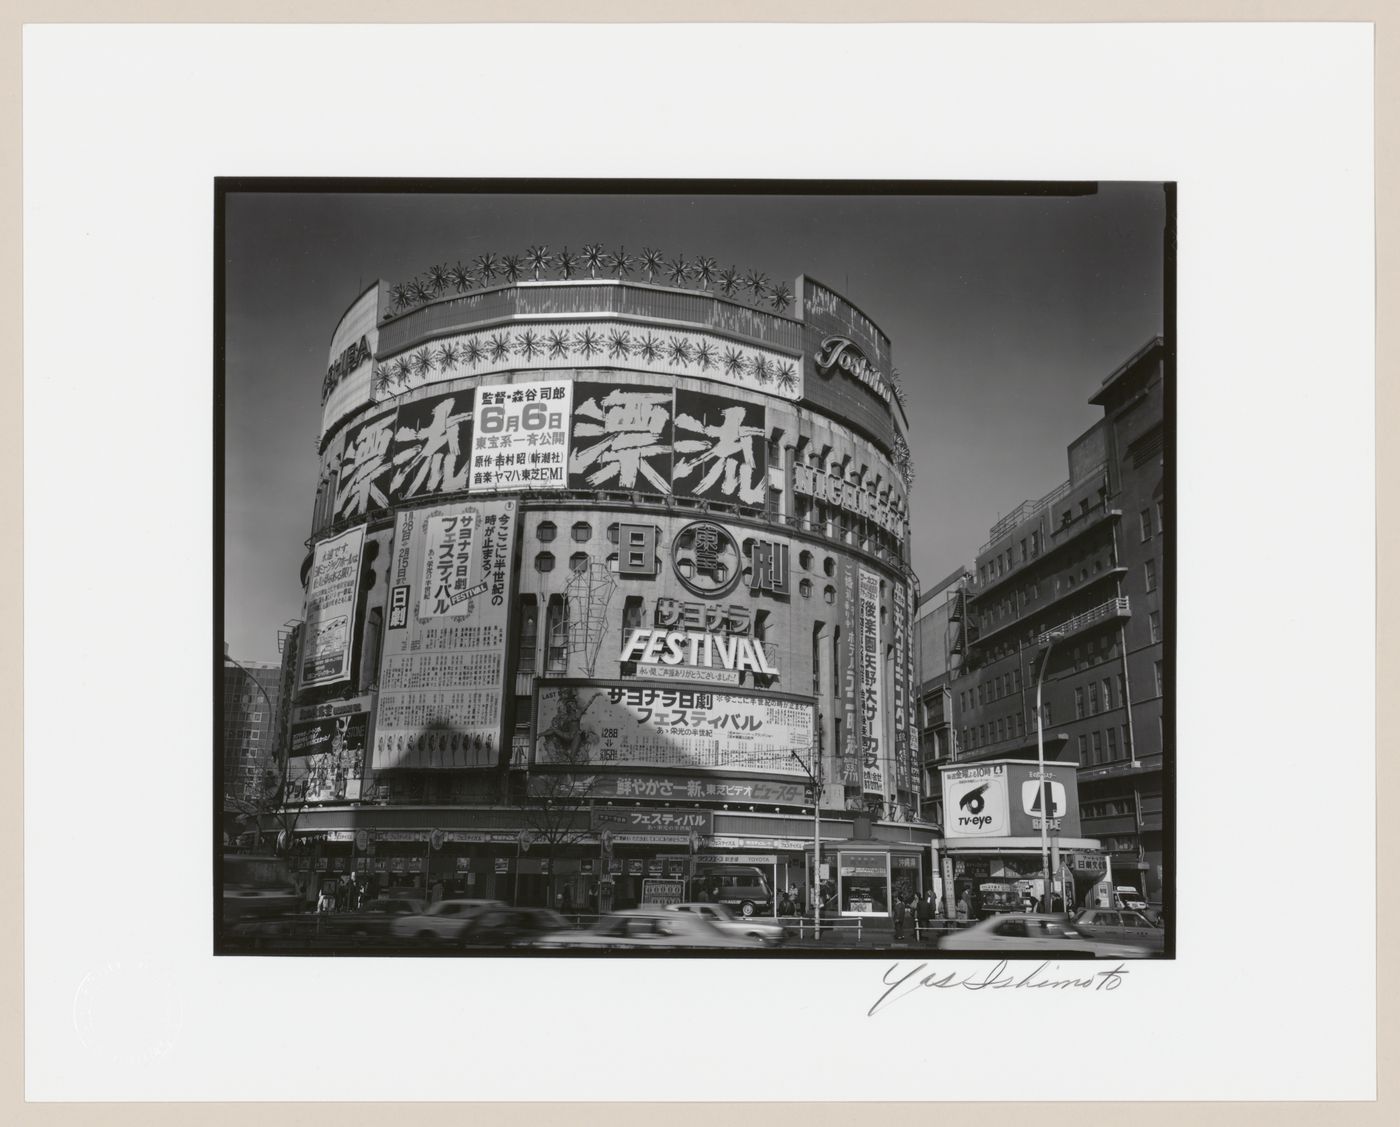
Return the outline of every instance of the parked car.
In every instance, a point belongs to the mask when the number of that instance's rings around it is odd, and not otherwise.
[[[393,923],[402,918],[423,913],[425,907],[423,901],[416,899],[380,898],[369,902],[359,909],[348,912],[323,914],[319,918],[322,934],[341,935],[359,939],[388,937],[391,933]]]
[[[941,939],[938,949],[953,951],[985,951],[996,954],[1018,952],[1068,955],[1077,954],[1122,958],[1143,958],[1150,953],[1145,947],[1107,941],[1088,936],[1077,930],[1065,915],[1015,913],[991,917],[965,929],[950,933]]]
[[[786,940],[788,933],[786,928],[772,923],[760,923],[754,918],[737,917],[724,903],[687,902],[666,905],[665,910],[675,912],[690,913],[707,919],[722,931],[751,940],[764,946],[773,947],[779,946]]]
[[[543,908],[515,908],[502,906],[486,908],[469,921],[461,939],[464,945],[499,947],[528,947],[541,937],[568,929],[570,925],[558,912]]]
[[[434,903],[421,913],[399,917],[392,922],[390,932],[394,938],[411,939],[426,943],[459,942],[473,918],[485,909],[507,907],[502,901],[481,899],[450,899]]]
[[[1166,934],[1142,913],[1137,911],[1089,908],[1081,911],[1073,920],[1075,928],[1094,938],[1145,946],[1158,951],[1163,950]]]
[[[752,939],[728,933],[715,926],[710,920],[692,913],[647,909],[632,909],[609,914],[590,929],[555,932],[538,938],[533,946],[540,948],[575,948],[653,950],[671,950],[685,948],[729,948],[754,946]]]
[[[695,902],[722,903],[732,908],[740,915],[746,917],[771,912],[773,905],[773,892],[763,871],[756,866],[738,865],[710,865],[691,880],[691,900]]]

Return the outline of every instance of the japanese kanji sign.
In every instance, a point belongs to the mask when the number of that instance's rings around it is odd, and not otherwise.
[[[388,496],[394,504],[437,495],[467,492],[472,446],[472,423],[473,397],[470,390],[404,404],[398,408],[389,457],[392,467]]]
[[[680,808],[650,809],[595,807],[591,813],[591,829],[595,831],[609,830],[615,833],[633,833],[637,832],[688,835],[693,829],[706,837],[713,830],[713,812],[707,809],[684,809]]]
[[[625,773],[599,773],[589,780],[588,795],[597,798],[735,801],[766,805],[810,806],[810,799],[807,793],[809,784],[768,779],[749,779],[720,776],[679,776],[629,772]],[[532,776],[530,787],[532,794],[548,793],[548,783]]]
[[[333,683],[348,679],[351,671],[350,659],[364,532],[363,524],[316,544],[306,590],[305,629],[300,669],[300,688]]]
[[[569,488],[584,490],[609,488],[670,494],[672,466],[672,390],[628,385],[581,383],[575,388],[569,475]]]
[[[347,430],[344,453],[339,470],[335,510],[337,520],[388,508],[390,481],[393,466],[390,456],[396,413],[392,410],[366,420]]]
[[[767,439],[765,407],[724,397],[678,389],[675,394],[675,432],[672,488],[677,494],[762,508],[767,499]]]
[[[571,411],[573,383],[566,381],[488,386],[476,388],[469,489],[473,492],[562,489],[568,485],[568,428]]]
[[[581,750],[593,767],[676,767],[799,775],[802,770],[789,751],[805,752],[814,745],[814,706],[809,702],[778,697],[618,684],[540,684],[536,723],[536,762],[576,761]]]
[[[431,768],[496,767],[501,747],[501,702],[505,692],[505,651],[512,576],[510,566],[517,508],[512,500],[453,503],[397,513],[389,580],[392,592],[406,587],[406,625],[385,630],[379,705],[372,761],[375,769],[398,767]]]
[[[862,568],[859,572],[859,627],[860,709],[862,717],[862,745],[863,787],[865,793],[883,795],[885,791],[885,766],[882,760],[884,712],[882,675],[883,663],[879,633],[879,593],[880,583],[878,575]]]

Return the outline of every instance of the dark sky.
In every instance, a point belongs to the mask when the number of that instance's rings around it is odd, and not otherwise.
[[[321,384],[332,331],[347,306],[373,279],[406,280],[436,263],[468,262],[481,252],[522,253],[532,243],[577,251],[584,243],[660,248],[668,256],[705,254],[790,284],[804,272],[841,291],[886,331],[905,384],[917,478],[912,492],[914,565],[926,589],[972,558],[995,520],[1024,499],[1041,496],[1068,476],[1064,447],[1100,415],[1086,400],[1116,366],[1161,329],[1163,187],[1137,183],[1102,185],[1096,194],[1077,196],[840,196],[285,194],[235,193],[227,196],[226,483],[225,632],[231,655],[244,660],[276,660],[276,628],[302,614],[299,578],[315,493]]]

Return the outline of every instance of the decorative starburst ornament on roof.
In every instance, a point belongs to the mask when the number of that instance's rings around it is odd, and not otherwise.
[[[474,261],[477,274],[484,286],[493,280],[500,269],[500,261],[497,255],[487,252],[477,257]]]
[[[472,289],[475,283],[475,278],[470,268],[465,266],[461,262],[457,262],[448,273],[448,280],[452,285],[457,293],[464,293]]]
[[[465,362],[474,367],[486,359],[486,350],[480,341],[474,338],[467,341],[463,348],[463,358]]]
[[[631,357],[632,347],[630,333],[624,330],[615,328],[610,330],[608,343],[609,359],[625,359]]]
[[[436,296],[440,294],[448,287],[450,267],[445,264],[431,266],[427,272],[427,288]]]
[[[756,270],[750,270],[744,280],[744,285],[753,300],[761,302],[767,293],[769,286],[766,274]]]
[[[534,329],[527,329],[515,337],[515,352],[524,359],[529,361],[543,354],[546,346],[541,336]]]
[[[550,358],[556,360],[566,359],[570,351],[570,337],[568,331],[552,330],[547,334],[547,342]]]
[[[691,267],[683,256],[678,255],[675,259],[671,260],[666,266],[667,276],[673,285],[684,286],[691,276]]]
[[[635,257],[626,253],[625,246],[621,246],[616,253],[609,256],[610,268],[616,278],[621,279],[630,275]]]
[[[693,264],[692,269],[692,278],[706,289],[715,282],[718,276],[717,264],[714,258],[706,256],[698,256]]]
[[[461,357],[461,350],[457,344],[449,342],[442,345],[437,351],[436,358],[439,370],[445,372],[455,369]]]
[[[649,283],[653,281],[655,275],[663,270],[664,266],[662,251],[644,247],[640,260],[640,267]]]
[[[596,332],[592,329],[588,328],[576,334],[574,341],[575,347],[587,360],[602,352],[603,342],[601,334]]]
[[[742,284],[742,278],[736,266],[732,265],[719,274],[719,284],[721,292],[726,296],[731,297],[739,290]]]
[[[565,247],[556,257],[555,262],[561,278],[566,280],[572,278],[578,267],[578,257],[572,253]]]
[[[501,273],[505,280],[511,284],[518,282],[522,274],[522,267],[520,257],[516,255],[505,255],[501,261]]]
[[[525,256],[525,265],[532,273],[534,280],[538,281],[542,271],[547,271],[552,260],[548,246],[542,244],[530,246],[527,250]]]
[[[431,352],[427,347],[423,347],[412,355],[412,371],[415,376],[426,377],[434,370],[434,362]]]
[[[582,267],[588,271],[590,279],[595,279],[598,272],[607,269],[607,257],[601,243],[584,244],[581,253]]]
[[[780,282],[773,287],[770,303],[775,310],[782,313],[793,300],[792,293],[788,286],[784,283]]]

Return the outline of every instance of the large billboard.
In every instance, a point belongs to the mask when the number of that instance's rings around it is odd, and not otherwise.
[[[601,767],[681,768],[789,775],[802,774],[792,750],[808,756],[815,741],[815,709],[809,701],[736,693],[599,683],[538,683],[534,738],[536,763],[587,763]]]
[[[568,430],[572,399],[573,381],[520,383],[476,388],[475,397],[474,437],[470,470],[470,491],[475,492],[563,489],[568,486]]]
[[[640,799],[737,801],[765,805],[811,806],[810,784],[803,781],[783,781],[775,779],[755,779],[710,775],[703,776],[631,772],[597,772],[587,779],[587,796],[600,799]],[[547,779],[533,774],[530,779],[531,794],[549,794],[551,786]]]
[[[675,432],[672,486],[677,494],[762,508],[766,502],[768,484],[766,416],[765,407],[720,396],[678,389],[675,394]]]
[[[344,452],[339,468],[335,510],[336,520],[363,515],[375,510],[388,508],[391,476],[394,468],[391,453],[397,412],[392,409],[363,420],[346,431]]]
[[[886,779],[884,759],[888,758],[883,739],[884,709],[883,682],[883,656],[880,643],[879,618],[879,575],[861,568],[858,573],[859,627],[860,708],[862,723],[862,741],[863,789],[866,794],[884,795]]]
[[[671,493],[673,392],[668,388],[652,388],[628,384],[581,382],[575,386],[569,464],[569,488],[577,490],[606,489],[638,490],[664,494]]]
[[[389,610],[384,636],[373,765],[376,770],[399,767],[428,768],[496,767],[499,758],[512,573],[511,562],[517,512],[513,500],[446,503],[397,513],[390,573]]]
[[[358,526],[315,545],[306,591],[304,644],[301,653],[299,685],[301,689],[347,680],[351,674],[351,652],[364,532],[364,526]]]
[[[373,357],[378,345],[379,287],[377,282],[364,292],[348,309],[334,333],[330,344],[327,369],[323,381],[321,396],[323,406],[322,429],[323,435],[338,420],[369,402],[371,397],[374,369]]]
[[[942,768],[944,835],[949,838],[1004,837],[1035,837],[1041,833],[1042,792],[1036,762],[1004,760]],[[1046,794],[1050,808],[1050,819],[1046,829],[1063,837],[1076,838],[1081,834],[1075,764],[1046,763]]]
[[[388,488],[389,499],[394,505],[450,494],[467,492],[472,452],[473,393],[469,390],[431,397],[400,405],[392,429],[392,441],[388,455],[392,470]]]
[[[364,773],[370,698],[364,697],[328,702],[295,710],[290,734],[285,801],[290,804],[359,800],[361,796]]]

